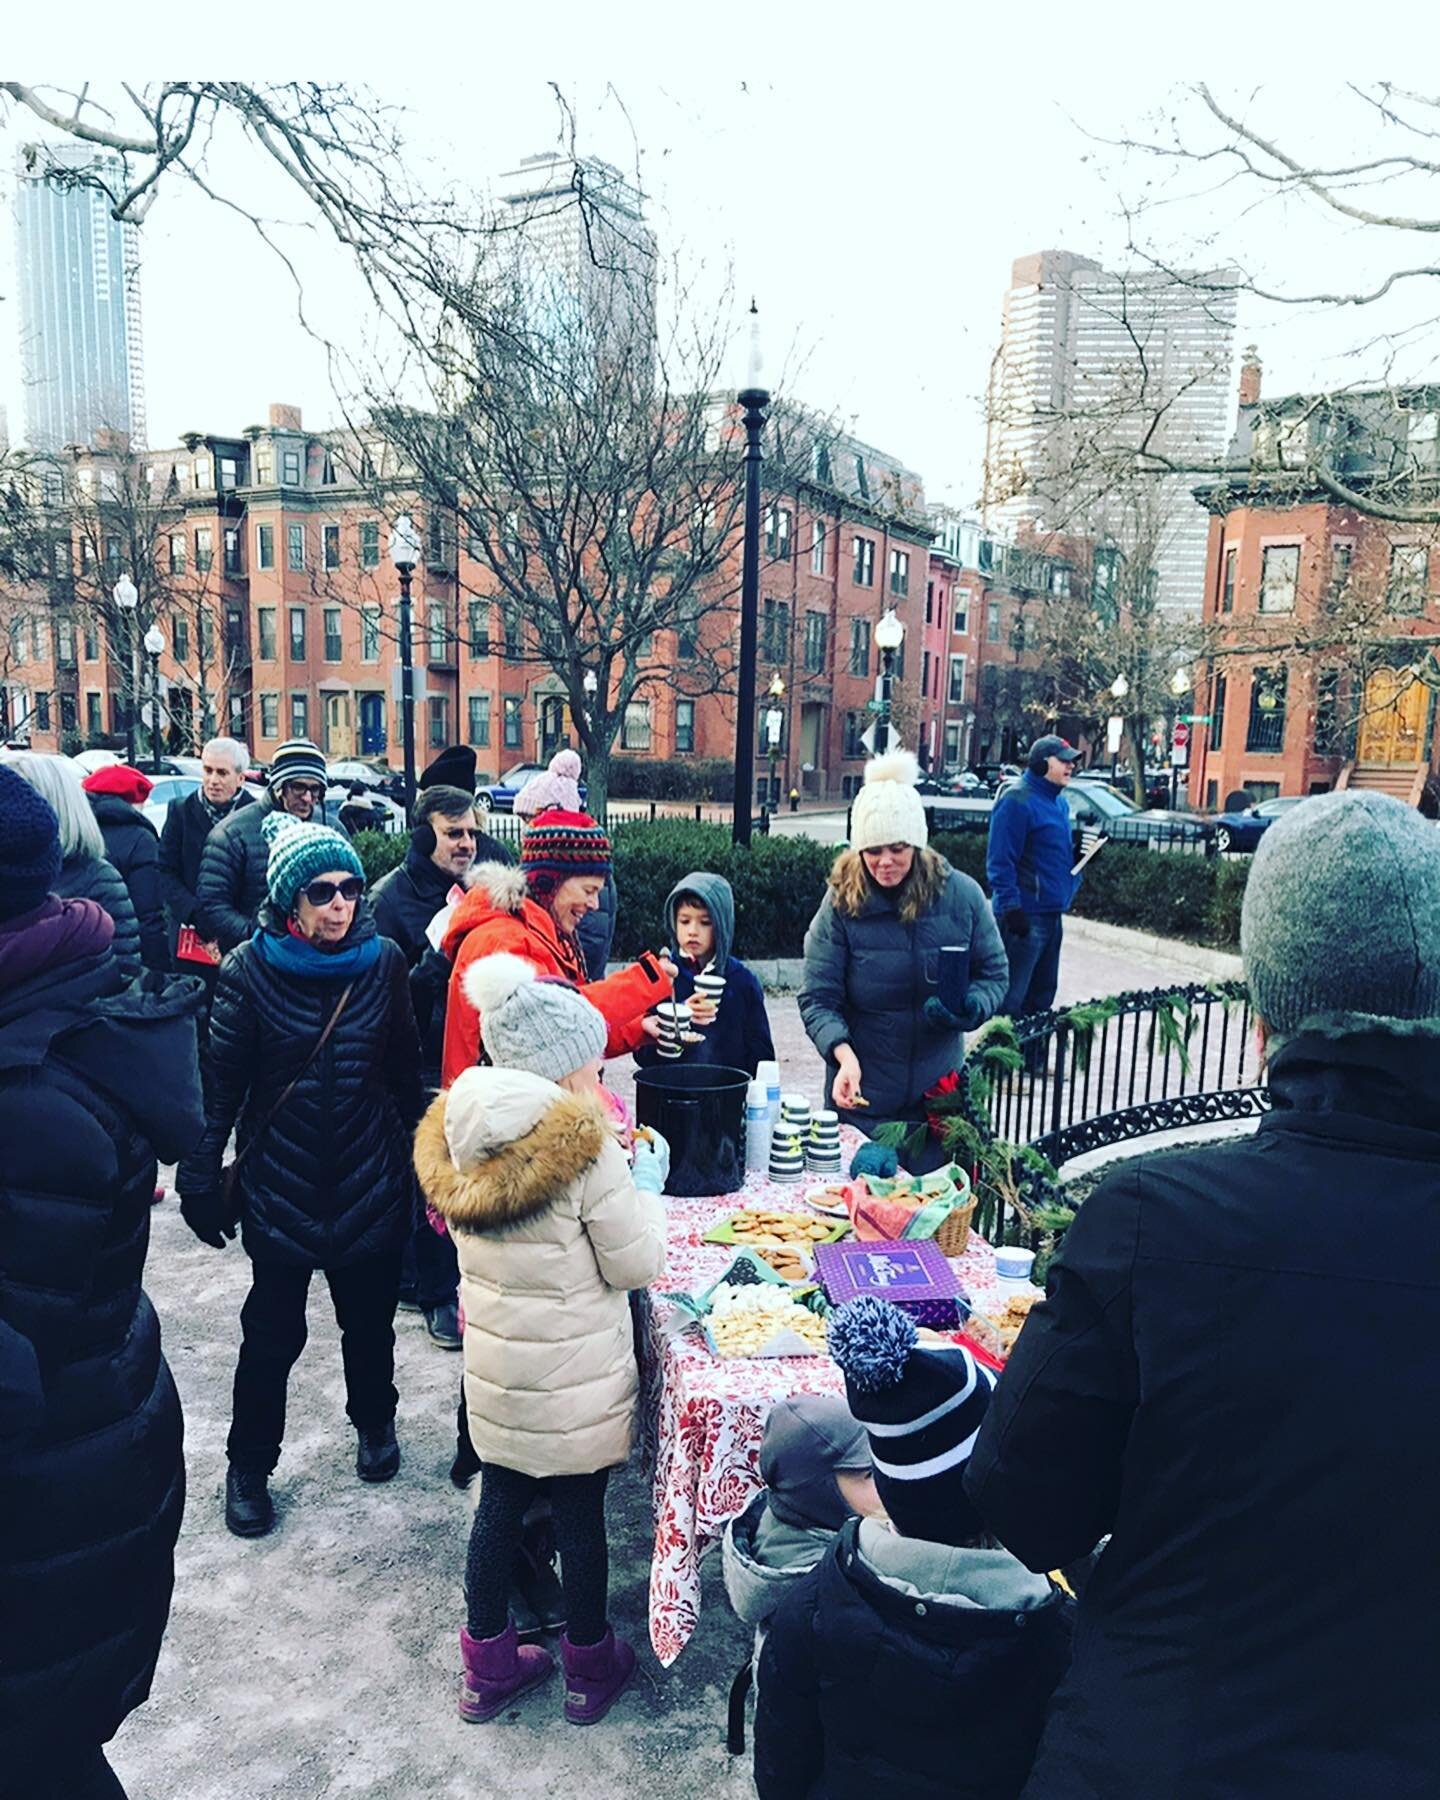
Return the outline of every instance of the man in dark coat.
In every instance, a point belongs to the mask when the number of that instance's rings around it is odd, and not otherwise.
[[[257,804],[235,812],[212,831],[203,851],[196,890],[196,926],[204,939],[215,942],[224,954],[249,938],[256,927],[265,900],[268,847],[262,831],[266,820],[276,810],[306,821],[320,817],[328,786],[323,752],[311,741],[297,738],[280,745],[269,768],[267,796]]]
[[[222,1249],[239,1222],[252,1265],[227,1449],[226,1525],[238,1536],[262,1536],[274,1522],[267,1481],[282,1452],[288,1374],[306,1342],[306,1297],[313,1272],[324,1272],[340,1326],[348,1415],[358,1434],[356,1473],[365,1481],[388,1481],[398,1470],[393,1328],[402,1245],[411,1221],[411,1137],[423,1104],[418,1042],[403,955],[378,933],[363,897],[363,868],[347,836],[332,827],[270,815],[268,897],[260,930],[226,957],[220,969],[211,1013],[203,1139],[176,1172],[184,1216],[200,1240]],[[228,1196],[222,1181],[223,1153],[236,1129],[238,1169]]]
[[[184,1504],[181,1410],[161,1349],[158,1321],[141,1286],[158,1155],[168,1161],[194,1145],[201,1127],[193,1041],[200,986],[185,978],[128,980],[111,955],[114,924],[94,901],[46,896],[60,863],[56,817],[43,798],[12,772],[0,768],[0,1789],[33,1800],[122,1794],[101,1748],[148,1694],[170,1605],[174,1549]]]
[[[1127,1162],[1085,1201],[1010,1359],[972,1460],[967,1489],[992,1531],[1033,1570],[1061,1566],[1110,1536],[1083,1594],[1072,1671],[1057,1695],[1025,1800],[1348,1800],[1359,1794],[1418,1800],[1440,1788],[1440,1648],[1434,1617],[1440,1480],[1440,1108],[1440,836],[1411,809],[1380,794],[1347,792],[1313,798],[1270,828],[1253,860],[1241,917],[1245,972],[1264,1037],[1273,1109],[1245,1139]]]
[[[139,928],[143,966],[161,971],[170,968],[170,955],[159,871],[159,844],[157,831],[140,810],[154,785],[145,773],[120,763],[94,771],[82,782],[101,830],[107,858],[121,874],[131,898]]]
[[[202,748],[202,784],[196,792],[168,808],[161,836],[159,862],[162,893],[168,915],[171,944],[182,925],[194,926],[199,907],[197,893],[203,851],[211,833],[235,811],[253,802],[243,783],[249,752],[233,738],[216,738]],[[187,970],[200,969],[201,965],[187,965]]]
[[[426,933],[446,905],[447,897],[476,863],[510,863],[507,847],[480,830],[473,797],[473,752],[469,752],[472,767],[469,787],[430,784],[422,777],[409,849],[404,863],[383,876],[371,889],[370,900],[377,930],[400,946],[410,970],[410,989],[422,1045],[422,1074],[428,1090],[438,1091],[450,965]],[[417,1187],[414,1224],[402,1274],[402,1303],[411,1302],[422,1312],[430,1338],[445,1349],[462,1347],[457,1306],[458,1264],[449,1233],[437,1233],[428,1221]]]

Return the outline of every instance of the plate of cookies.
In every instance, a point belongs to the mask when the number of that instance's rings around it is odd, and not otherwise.
[[[844,1236],[849,1229],[849,1221],[835,1222],[778,1209],[757,1207],[741,1209],[706,1233],[704,1241],[711,1243],[756,1246],[811,1247],[820,1242],[833,1242]]]

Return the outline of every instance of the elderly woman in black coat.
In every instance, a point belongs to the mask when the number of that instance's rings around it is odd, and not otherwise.
[[[363,896],[363,869],[349,839],[334,829],[276,813],[267,818],[269,902],[252,937],[231,951],[220,967],[210,1018],[204,1139],[177,1172],[184,1216],[200,1239],[220,1249],[239,1223],[252,1265],[252,1286],[241,1313],[242,1337],[229,1436],[226,1523],[238,1536],[262,1536],[274,1522],[267,1481],[281,1453],[288,1373],[304,1347],[306,1295],[313,1272],[325,1273],[341,1332],[348,1415],[358,1434],[357,1473],[365,1481],[385,1481],[397,1473],[400,1457],[394,1429],[393,1324],[412,1190],[411,1137],[423,1106],[419,1045],[404,956],[394,943],[378,935]],[[222,1178],[222,1153],[238,1121],[237,1156],[229,1194]]]
[[[96,902],[52,893],[61,862],[57,819],[42,795],[8,769],[0,768],[0,1790],[31,1800],[79,1800],[123,1794],[101,1748],[148,1694],[168,1614],[185,1488],[180,1404],[160,1347],[159,1322],[141,1286],[158,1155],[168,1161],[193,1145],[202,1129],[193,1026],[202,991],[191,978],[128,980],[113,956],[114,923]]]

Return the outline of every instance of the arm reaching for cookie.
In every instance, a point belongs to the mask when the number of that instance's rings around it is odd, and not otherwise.
[[[852,1110],[860,1094],[862,1079],[860,1063],[852,1047],[848,1044],[840,1044],[835,1048],[836,1074],[832,1088],[832,1096],[835,1106],[842,1110]]]

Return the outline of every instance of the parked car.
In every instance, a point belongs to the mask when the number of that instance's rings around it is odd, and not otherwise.
[[[397,800],[403,797],[404,780],[403,772],[391,769],[388,765],[357,758],[327,762],[327,772],[332,783],[343,783],[349,786],[359,785]]]
[[[81,773],[82,779],[104,767],[113,766],[123,762],[123,757],[114,751],[102,749],[90,749],[78,753],[69,759]]]
[[[1221,853],[1255,851],[1265,831],[1274,820],[1300,803],[1307,796],[1279,796],[1256,803],[1246,808],[1227,811],[1216,816],[1212,822],[1216,848]]]
[[[499,813],[513,812],[515,799],[522,787],[534,776],[545,772],[547,765],[536,762],[524,762],[511,768],[500,781],[477,788],[476,798],[479,803]],[[579,784],[579,798],[583,808],[587,798],[587,784],[582,780]]]
[[[199,777],[183,774],[162,774],[154,777],[151,793],[140,809],[159,834],[163,830],[169,807],[182,801],[198,790],[201,784]]]
[[[1111,841],[1185,850],[1204,850],[1212,834],[1211,823],[1188,813],[1166,809],[1140,809],[1129,795],[1105,782],[1088,777],[1073,779],[1065,790],[1065,799],[1077,828],[1099,828]]]

